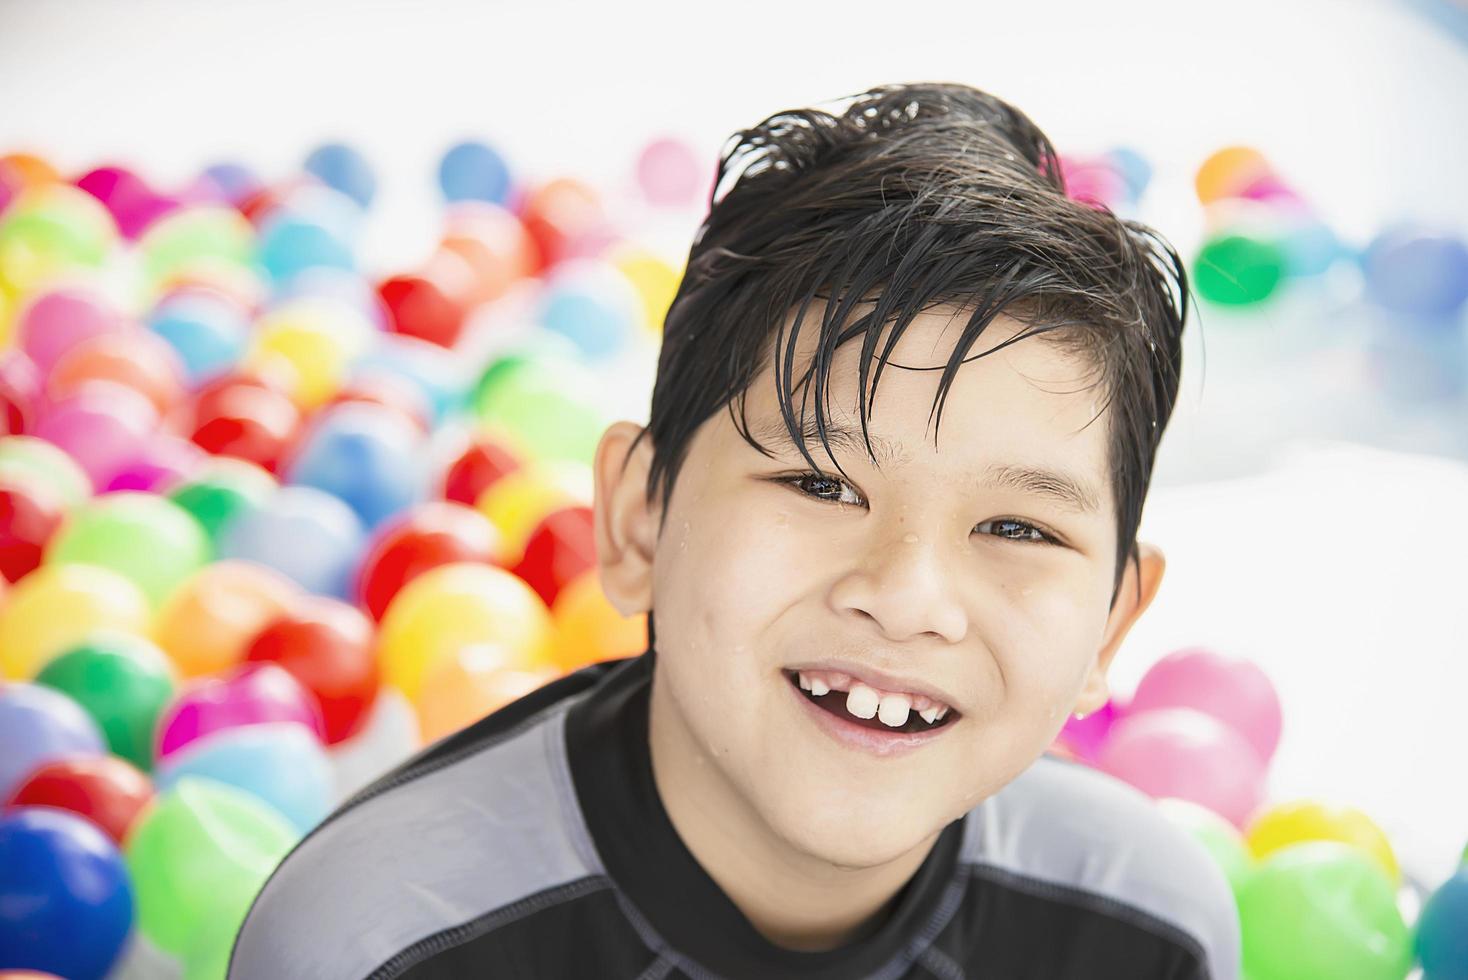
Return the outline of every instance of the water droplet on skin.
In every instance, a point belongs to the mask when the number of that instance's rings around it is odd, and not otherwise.
[[[918,542],[918,536],[914,533],[909,533],[903,536],[904,543],[910,544],[914,544]]]
[[[781,512],[776,517],[774,522],[777,527],[787,527],[789,522],[788,514]]]

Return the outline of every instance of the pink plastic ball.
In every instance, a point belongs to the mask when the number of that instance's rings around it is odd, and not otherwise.
[[[159,720],[157,749],[159,762],[192,741],[217,731],[249,724],[272,722],[296,722],[306,727],[324,742],[325,732],[321,711],[313,695],[282,667],[272,663],[252,663],[239,666],[220,676],[202,678],[188,684]]]
[[[143,444],[138,455],[128,461],[113,475],[104,488],[105,492],[126,491],[164,492],[198,472],[208,460],[208,454],[191,441],[166,433],[157,433]]]
[[[33,300],[20,311],[17,324],[17,345],[29,356],[43,379],[49,374],[55,362],[83,341],[97,335],[123,329],[126,325],[124,318],[107,298],[96,291],[78,286],[68,286],[46,292]]]
[[[638,183],[646,200],[654,205],[678,207],[693,204],[709,182],[705,177],[701,158],[683,141],[671,138],[659,138],[648,143],[639,155],[636,168]]]
[[[1060,734],[1060,738],[1085,762],[1094,763],[1102,746],[1108,737],[1115,723],[1124,712],[1112,699],[1108,701],[1098,710],[1079,720],[1072,715],[1067,721]]]
[[[1203,805],[1243,829],[1264,798],[1267,771],[1252,746],[1242,735],[1210,715],[1187,708],[1172,708],[1127,715],[1116,723],[1098,755],[1097,768],[1128,783],[1155,798],[1176,797]]]
[[[0,434],[11,435],[29,433],[34,425],[36,412],[41,400],[41,385],[39,375],[29,357],[22,351],[12,348],[0,355],[0,427]]]
[[[130,388],[113,382],[97,381],[87,383],[69,397],[45,407],[32,434],[52,443],[67,452],[86,472],[95,490],[104,489],[116,473],[141,453],[158,420],[156,411],[149,399]]]
[[[1259,667],[1247,659],[1225,655],[1204,647],[1194,647],[1175,651],[1154,664],[1142,678],[1128,708],[1130,714],[1165,708],[1191,708],[1208,714],[1239,732],[1256,750],[1262,763],[1267,766],[1277,749],[1282,729],[1281,703],[1272,683]]]

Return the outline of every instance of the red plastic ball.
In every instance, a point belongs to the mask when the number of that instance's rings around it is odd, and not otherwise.
[[[571,506],[555,510],[542,519],[528,538],[524,554],[513,571],[534,588],[549,608],[565,584],[596,564],[593,509],[585,506]]]
[[[389,311],[393,330],[398,333],[416,337],[450,348],[458,341],[465,322],[464,310],[431,280],[423,276],[405,274],[387,278],[378,287],[378,292]]]
[[[250,643],[245,657],[248,662],[272,662],[283,668],[316,697],[321,709],[327,744],[337,744],[359,731],[376,697],[380,683],[378,666],[373,647],[373,625],[359,610],[345,602],[323,597],[312,597],[270,622]]]
[[[472,506],[487,487],[503,476],[521,467],[521,460],[510,450],[501,444],[488,438],[479,437],[450,466],[445,474],[442,495],[444,499]]]
[[[519,215],[527,232],[539,248],[543,265],[536,272],[555,265],[567,257],[568,246],[582,235],[605,222],[606,215],[599,195],[592,187],[574,178],[560,177],[541,184],[524,197]]]
[[[491,563],[499,543],[499,532],[487,518],[471,507],[449,502],[431,502],[417,506],[405,516],[392,522],[377,535],[360,567],[357,590],[359,601],[375,620],[380,621],[392,599],[404,585],[422,573],[444,564],[466,561]]]
[[[133,765],[116,756],[105,755],[59,759],[45,764],[32,771],[17,788],[6,805],[6,809],[18,806],[48,806],[73,812],[92,820],[114,841],[121,845],[134,819],[153,796],[153,788],[149,779]]]
[[[235,377],[223,384],[216,382],[200,390],[194,402],[194,423],[190,435],[193,442],[210,453],[244,459],[276,472],[285,451],[294,440],[301,424],[300,411],[287,395],[259,381]]]
[[[39,566],[43,560],[45,546],[65,516],[65,507],[62,500],[35,481],[9,478],[0,481],[0,573],[12,584]]]

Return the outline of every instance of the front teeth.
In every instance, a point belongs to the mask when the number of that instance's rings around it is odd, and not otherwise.
[[[878,713],[879,705],[879,699],[877,693],[872,689],[858,682],[853,684],[848,692],[848,696],[846,700],[846,709],[850,714],[863,719],[871,719]]]
[[[873,689],[859,682],[854,682],[848,692],[845,705],[850,714],[863,719],[878,717],[885,726],[897,728],[905,724],[913,707],[911,701],[904,695],[889,695],[883,698]],[[827,695],[831,689],[820,677],[809,677],[803,672],[798,672],[798,685],[817,697]],[[930,726],[945,717],[948,712],[947,706],[940,707],[935,705],[917,712]]]
[[[930,725],[935,723],[940,709],[936,706],[931,706],[918,713]]]

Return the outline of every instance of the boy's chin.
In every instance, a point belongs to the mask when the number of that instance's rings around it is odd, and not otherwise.
[[[794,849],[824,863],[854,870],[879,867],[897,860],[929,839],[955,818],[936,809],[936,803],[926,807],[906,805],[896,807],[809,801],[807,805],[785,806],[776,814],[767,815],[776,832]]]

